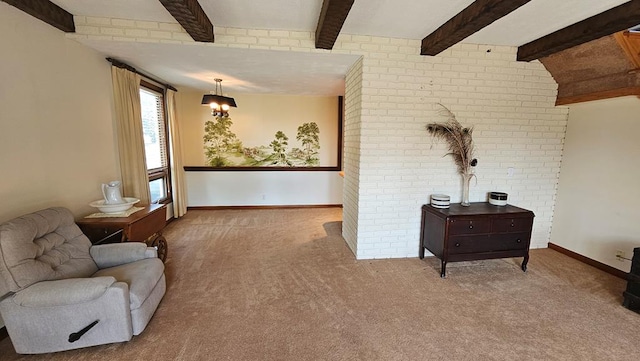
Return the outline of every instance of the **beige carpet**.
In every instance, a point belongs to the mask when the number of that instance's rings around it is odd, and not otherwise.
[[[393,360],[638,360],[640,356],[640,315],[623,308],[621,294],[627,283],[551,250],[533,250],[527,273],[520,271],[520,259],[451,263],[447,270],[447,279],[439,278],[439,260],[402,259],[357,261],[340,236],[341,209],[317,209],[190,211],[186,217],[169,225],[165,232],[170,247],[167,263],[168,291],[145,332],[130,342],[39,356],[16,355],[8,338],[0,343],[0,360]]]

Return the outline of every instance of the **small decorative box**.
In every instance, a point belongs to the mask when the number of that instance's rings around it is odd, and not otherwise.
[[[507,193],[499,192],[490,192],[489,199],[489,203],[496,206],[505,206],[507,203],[508,194]]]
[[[436,208],[449,208],[450,204],[450,196],[441,194],[434,194],[432,195],[431,196],[431,206],[435,207]]]

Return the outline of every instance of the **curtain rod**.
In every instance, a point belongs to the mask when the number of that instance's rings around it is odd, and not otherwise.
[[[125,63],[115,59],[108,57],[105,59],[110,62],[113,66],[126,69],[132,72],[136,73],[164,86],[169,89],[177,92],[176,88],[169,84],[164,83],[149,75],[137,70],[137,69]]]

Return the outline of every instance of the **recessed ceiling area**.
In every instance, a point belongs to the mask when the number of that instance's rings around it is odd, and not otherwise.
[[[228,48],[209,46],[198,46],[174,44],[120,42],[104,40],[95,40],[81,39],[80,42],[105,54],[127,63],[142,71],[154,75],[175,86],[184,86],[205,91],[214,90],[215,78],[222,78],[225,91],[258,93],[312,95],[332,96],[344,94],[344,77],[349,68],[359,57],[354,55],[327,54]]]

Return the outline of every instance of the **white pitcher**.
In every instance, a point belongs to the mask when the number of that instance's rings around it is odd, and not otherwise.
[[[119,204],[126,203],[122,196],[121,189],[121,181],[112,181],[107,184],[102,184],[102,190],[105,202],[105,204]]]

